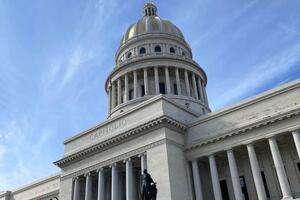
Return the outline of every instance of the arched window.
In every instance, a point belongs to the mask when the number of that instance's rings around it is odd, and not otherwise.
[[[139,53],[141,54],[145,54],[146,52],[146,50],[143,46],[141,49],[140,47]]]
[[[154,51],[157,52],[161,52],[161,48],[158,44],[157,47],[156,45]]]
[[[182,56],[185,56],[185,52],[182,52]]]
[[[175,50],[172,46],[170,49],[170,53],[175,53]]]
[[[132,57],[132,53],[130,51],[127,55],[127,58],[131,58]]]

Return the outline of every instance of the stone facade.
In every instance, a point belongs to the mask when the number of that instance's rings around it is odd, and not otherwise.
[[[65,150],[63,157],[54,163],[62,169],[60,173],[17,190],[0,193],[0,200],[53,199],[57,197],[64,200],[138,200],[141,189],[141,174],[144,169],[148,169],[158,188],[157,200],[233,200],[300,199],[300,80],[293,81],[218,111],[210,112],[206,91],[207,78],[205,73],[192,57],[192,52],[179,29],[169,21],[159,18],[156,13],[158,9],[150,2],[144,7],[144,17],[130,27],[123,37],[116,55],[116,66],[107,79],[105,87],[108,97],[108,117],[106,121],[95,126],[64,141]]]

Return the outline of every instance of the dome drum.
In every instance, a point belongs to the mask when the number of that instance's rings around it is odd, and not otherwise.
[[[141,41],[129,46],[118,53],[116,57],[116,64],[120,64],[121,63],[132,59],[133,58],[141,56],[158,55],[171,55],[181,57],[186,57],[192,59],[192,55],[189,49],[182,45],[175,42],[171,42],[166,40],[159,39],[159,40],[155,39],[157,40],[151,40]],[[159,48],[159,50],[156,49]]]
[[[139,68],[131,68],[127,71],[123,69],[123,73],[120,72],[112,78],[107,87],[109,98],[110,117],[119,114],[137,104],[156,95],[163,94],[173,99],[178,103],[184,106],[195,108],[198,107],[198,114],[200,115],[209,112],[208,103],[205,87],[206,83],[202,77],[203,76],[202,71],[191,71],[186,68],[181,67],[163,66],[151,66]]]

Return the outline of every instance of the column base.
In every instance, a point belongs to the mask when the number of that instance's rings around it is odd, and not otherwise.
[[[280,200],[298,200],[293,198],[293,197],[285,197]]]

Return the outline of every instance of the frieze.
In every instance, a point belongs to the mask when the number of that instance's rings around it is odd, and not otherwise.
[[[162,139],[160,140],[155,142],[134,150],[121,155],[102,162],[92,166],[78,171],[61,177],[61,180],[65,180],[71,178],[73,179],[79,176],[83,175],[92,171],[96,171],[102,168],[109,166],[113,164],[132,157],[137,156],[146,152],[145,151],[159,145],[163,144],[167,142],[167,139]]]
[[[206,145],[217,141],[223,140],[229,137],[243,133],[244,133],[253,129],[268,125],[291,117],[300,115],[300,109],[298,106],[296,109],[292,109],[288,111],[285,113],[278,114],[275,116],[269,116],[268,118],[264,118],[260,120],[255,123],[248,124],[238,128],[226,131],[225,132],[225,133],[218,137],[217,137],[196,143],[188,147],[187,147],[185,151],[191,151],[195,149]]]
[[[96,139],[100,138],[112,132],[117,129],[122,128],[126,126],[127,123],[128,125],[129,119],[125,118],[120,120],[119,120],[105,127],[101,128],[97,130],[93,133],[90,136],[90,140],[92,140],[92,141]]]
[[[64,167],[70,164],[88,156],[94,154],[94,153],[103,151],[118,143],[123,142],[130,138],[135,136],[140,133],[148,129],[161,124],[164,123],[171,125],[175,128],[183,130],[185,130],[187,126],[178,121],[166,116],[163,116],[148,122],[142,125],[140,125],[128,131],[123,132],[123,133],[92,146],[88,148],[68,156],[61,159],[53,163],[56,165],[60,167]]]

